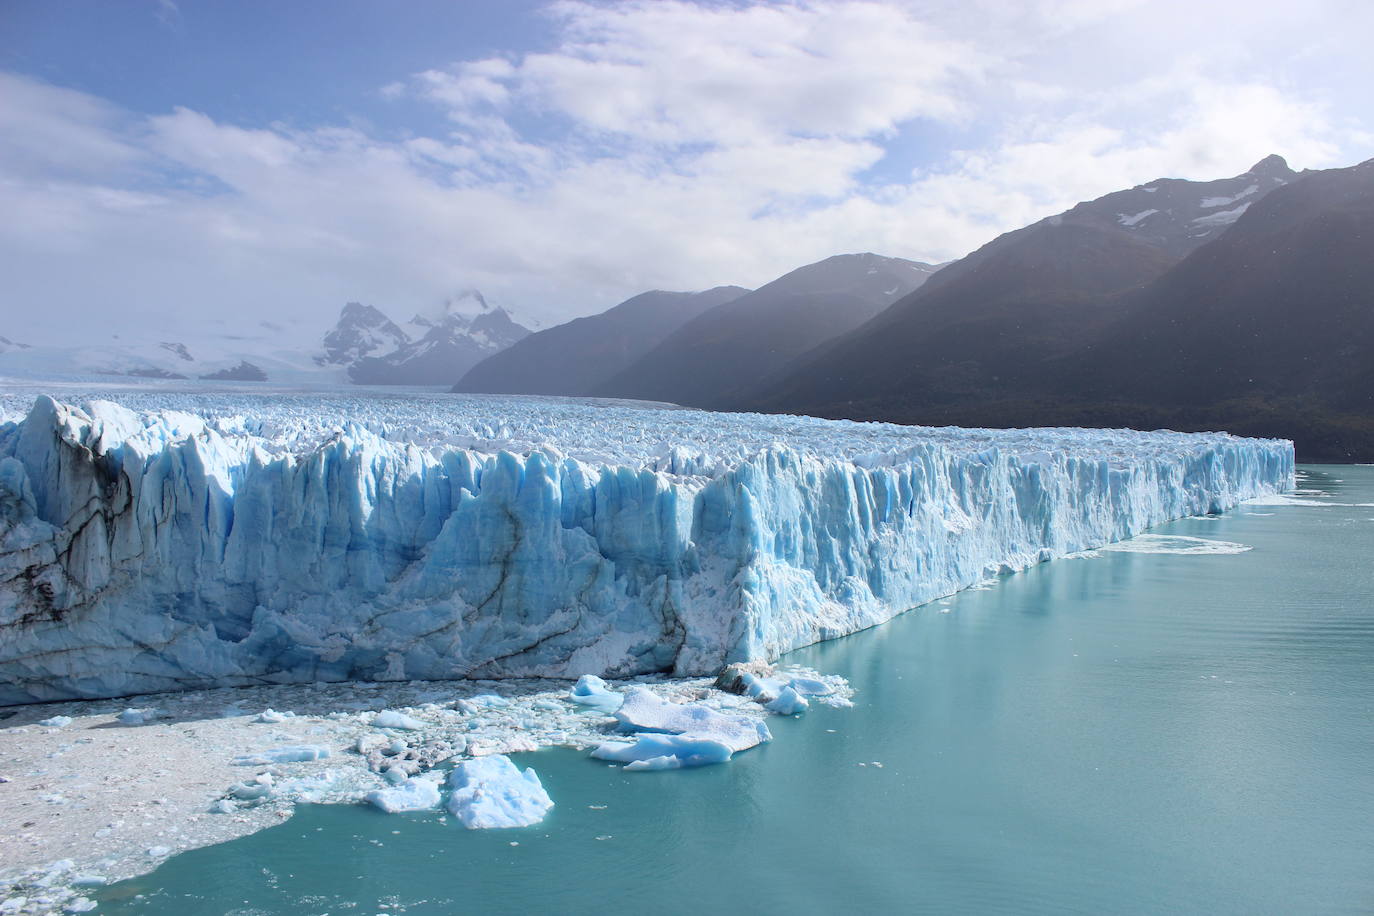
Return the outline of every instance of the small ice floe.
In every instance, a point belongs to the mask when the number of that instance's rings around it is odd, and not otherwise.
[[[775,714],[792,715],[805,710],[813,697],[828,705],[847,705],[837,690],[843,687],[847,692],[848,684],[838,676],[822,676],[809,669],[795,668],[780,671],[743,665],[730,665],[725,668],[717,678],[715,686],[724,691],[753,698]]]
[[[699,704],[679,704],[668,702],[644,687],[634,687],[626,692],[623,704],[615,714],[621,730],[629,732],[660,732],[672,734],[690,734],[695,737],[717,741],[733,751],[741,751],[773,739],[767,725],[753,718],[725,714]]]
[[[231,785],[228,790],[228,794],[235,802],[250,802],[257,803],[272,797],[274,788],[274,779],[269,773],[263,773],[249,780]]]
[[[460,762],[451,774],[449,783],[452,790],[447,807],[468,829],[504,828],[527,826],[541,822],[554,804],[531,767],[521,772],[504,754]]]
[[[98,905],[96,901],[84,896],[78,896],[64,905],[63,909],[65,913],[72,914],[83,913],[92,911],[96,909]]]
[[[364,800],[387,813],[427,810],[437,807],[440,802],[440,794],[438,786],[431,780],[417,777],[407,779],[397,785],[368,792]]]
[[[612,741],[602,743],[590,753],[593,758],[622,763],[627,771],[652,771],[685,768],[723,763],[731,759],[734,751],[721,741],[690,734],[649,734],[636,735],[635,740],[628,742]]]
[[[784,688],[777,698],[765,704],[765,708],[780,715],[792,715],[805,712],[809,705],[808,700],[792,686]]]
[[[165,716],[161,710],[149,707],[147,708],[127,708],[116,717],[121,724],[132,726],[142,726]]]
[[[620,708],[624,700],[623,695],[609,689],[605,681],[595,675],[582,675],[570,690],[567,698],[574,703],[594,708],[607,713],[613,713]]]
[[[169,847],[160,845],[150,847],[146,851],[146,855],[151,858],[162,858],[168,856],[171,851]]]
[[[1215,555],[1238,554],[1252,550],[1251,546],[1227,541],[1177,535],[1143,534],[1126,540],[1103,546],[1099,550],[1106,552],[1185,555]]]
[[[409,730],[417,730],[425,728],[425,723],[415,718],[395,710],[387,709],[377,714],[371,723],[376,728],[389,728]]]
[[[291,718],[295,718],[296,714],[288,711],[280,712],[267,708],[256,717],[254,721],[261,724],[279,724]]]
[[[42,720],[40,720],[37,724],[44,727],[59,728],[63,728],[71,724],[73,721],[72,717],[58,715]]]
[[[283,763],[312,761],[328,758],[331,752],[328,748],[318,745],[289,745],[270,749],[257,754],[243,754],[235,756],[232,763],[238,766],[259,766]]]

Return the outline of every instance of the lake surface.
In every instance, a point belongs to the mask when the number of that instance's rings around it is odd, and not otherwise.
[[[1244,507],[1220,519],[1183,519],[1155,532],[1247,544],[1249,552],[1201,554],[1106,552],[1095,558],[1056,561],[908,614],[880,628],[793,653],[788,660],[847,676],[858,690],[853,710],[814,708],[804,718],[772,720],[775,741],[721,766],[679,772],[628,774],[569,750],[518,755],[519,764],[535,766],[558,806],[538,828],[472,832],[439,815],[387,815],[362,807],[301,807],[289,822],[251,837],[175,857],[151,875],[102,890],[100,913],[219,914],[699,912],[1332,913],[1374,911],[1374,467],[1305,467],[1299,485],[1323,491],[1296,504]]]

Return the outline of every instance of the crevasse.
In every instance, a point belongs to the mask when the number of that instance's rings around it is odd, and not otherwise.
[[[257,398],[251,418],[228,409],[134,411],[102,400],[77,408],[41,396],[24,419],[0,427],[0,704],[202,687],[312,681],[712,673],[728,662],[767,659],[809,643],[854,632],[986,577],[1127,537],[1172,518],[1226,509],[1244,499],[1292,488],[1292,443],[1218,435],[1078,430],[957,430],[493,398],[386,404],[384,422],[306,423],[297,411]]]

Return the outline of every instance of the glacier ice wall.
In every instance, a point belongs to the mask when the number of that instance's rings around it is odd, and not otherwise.
[[[870,626],[988,576],[1124,538],[1169,519],[1228,508],[1241,500],[1292,487],[1292,443],[1207,434],[1072,430],[958,430],[496,398],[385,400],[200,399],[198,413],[175,409],[175,398],[142,413],[102,400],[77,408],[41,396],[23,419],[0,426],[0,704],[212,686],[313,681],[712,673],[726,662],[761,659]]]

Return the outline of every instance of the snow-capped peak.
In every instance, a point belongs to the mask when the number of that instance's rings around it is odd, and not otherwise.
[[[444,316],[459,315],[470,318],[491,311],[492,308],[478,289],[473,288],[463,290],[447,299],[443,305]]]

